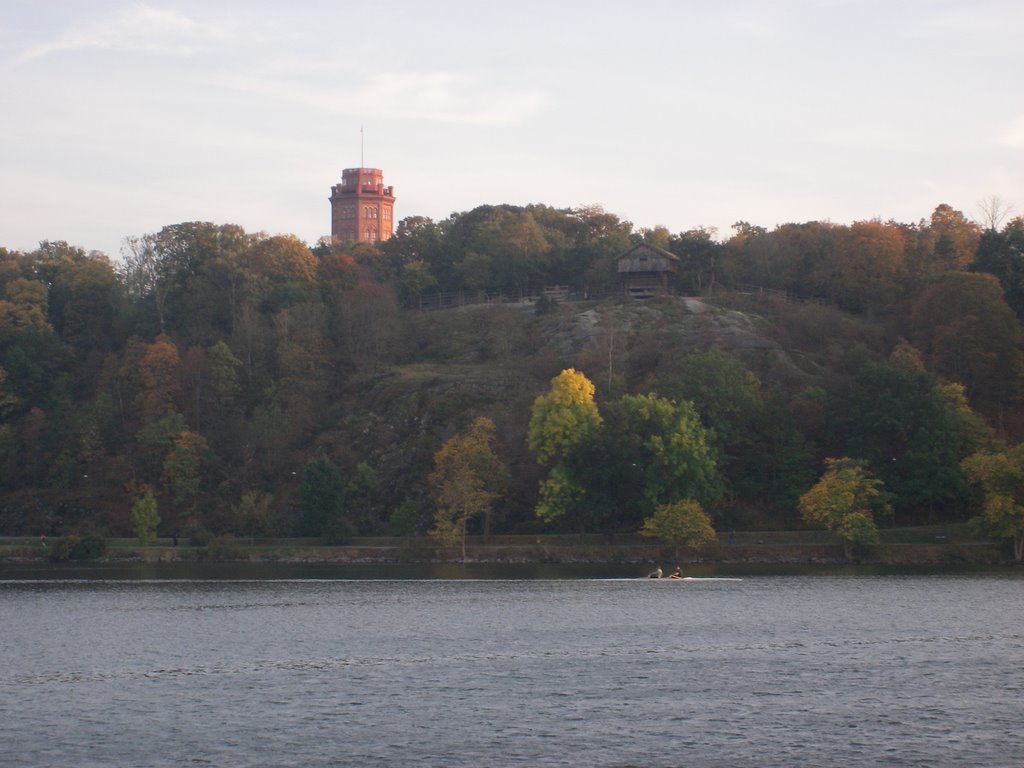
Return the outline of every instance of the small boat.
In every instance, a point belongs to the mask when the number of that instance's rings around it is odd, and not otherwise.
[[[646,576],[649,579],[664,579],[672,581],[705,582],[717,581],[730,582],[738,582],[743,580],[741,578],[723,577],[701,577],[683,576],[681,568],[677,566],[672,574],[666,577],[663,576],[663,572],[660,566]]]

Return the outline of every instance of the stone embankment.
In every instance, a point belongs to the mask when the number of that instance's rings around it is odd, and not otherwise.
[[[722,536],[718,543],[698,551],[679,551],[636,536],[516,536],[470,537],[466,550],[468,562],[521,564],[538,563],[565,564],[644,564],[674,561],[703,564],[800,565],[834,565],[852,562],[844,557],[841,544],[822,531],[743,533]],[[173,562],[218,561],[362,564],[459,562],[461,550],[441,548],[429,537],[405,538],[360,538],[344,546],[324,546],[315,540],[287,539],[249,541],[241,538],[217,539],[202,547],[162,540],[143,548],[130,539],[110,539],[102,559],[109,562]],[[859,554],[853,562],[882,565],[993,565],[1010,563],[1010,550],[995,543],[961,536],[933,535],[922,532],[915,536],[883,535],[882,543]],[[52,551],[29,539],[0,539],[0,563],[46,562]]]

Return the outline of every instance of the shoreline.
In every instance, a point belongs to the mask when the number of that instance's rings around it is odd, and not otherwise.
[[[640,566],[679,562],[691,566],[819,565],[824,566],[863,565],[894,566],[985,566],[1014,564],[1009,548],[1000,543],[972,538],[964,530],[947,527],[922,529],[891,529],[883,534],[882,542],[847,559],[839,542],[823,531],[770,532],[742,532],[697,551],[678,551],[639,536],[505,535],[467,539],[465,562],[459,549],[439,547],[430,537],[398,538],[375,537],[358,538],[345,545],[326,546],[313,539],[249,539],[222,537],[210,540],[204,547],[163,538],[145,547],[131,539],[108,539],[102,556],[88,560],[54,559],[56,538],[44,548],[39,541],[23,537],[0,537],[0,563],[6,566],[96,562],[109,564],[212,563],[374,565],[418,564],[541,565],[581,565]]]

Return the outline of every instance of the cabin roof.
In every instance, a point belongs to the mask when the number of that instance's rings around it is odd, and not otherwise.
[[[633,258],[643,256],[656,256],[667,259],[675,263],[679,263],[679,258],[674,254],[666,250],[648,243],[639,243],[621,254],[618,258],[620,259]]]

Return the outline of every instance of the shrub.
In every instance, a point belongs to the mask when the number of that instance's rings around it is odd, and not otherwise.
[[[200,547],[207,546],[209,542],[213,539],[213,534],[202,524],[193,522],[186,526],[185,534],[192,546]]]
[[[233,538],[229,536],[212,537],[207,542],[203,556],[204,560],[219,561],[236,560],[247,559],[247,554],[245,550],[237,544]]]
[[[322,535],[322,542],[327,545],[344,545],[350,542],[354,536],[355,532],[353,526],[347,519],[340,517],[336,517],[328,522],[324,527]]]
[[[74,535],[59,538],[52,541],[49,550],[49,559],[53,562],[63,562],[71,559],[71,553],[75,547],[79,542],[79,537]]]
[[[106,543],[104,539],[98,535],[94,534],[87,534],[82,536],[72,550],[70,556],[72,560],[94,560],[103,556],[106,552]]]

